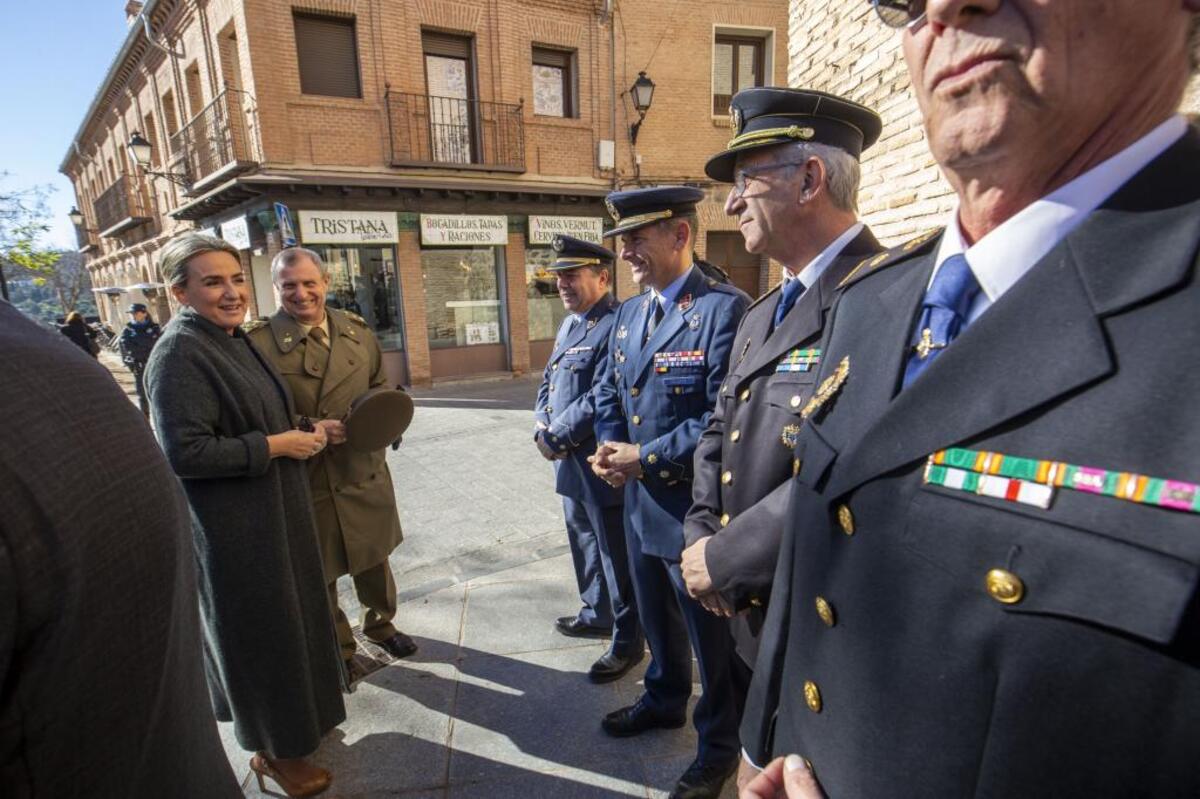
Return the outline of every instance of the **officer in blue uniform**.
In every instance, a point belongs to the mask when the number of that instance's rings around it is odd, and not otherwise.
[[[690,507],[693,452],[713,410],[727,368],[734,335],[750,300],[742,291],[704,275],[691,256],[696,227],[695,205],[704,195],[700,189],[684,187],[660,187],[610,193],[607,206],[617,223],[609,235],[621,235],[621,258],[630,264],[635,282],[649,291],[622,304],[617,311],[610,340],[612,367],[597,385],[595,434],[600,445],[592,459],[594,471],[611,484],[625,486],[625,518],[632,575],[640,620],[653,657],[644,679],[645,692],[634,704],[606,715],[602,726],[611,736],[631,736],[654,728],[683,726],[692,682],[691,654],[696,653],[703,691],[692,718],[698,733],[698,755],[670,795],[676,799],[715,798],[738,763],[737,723],[749,674],[736,656],[728,624],[689,597],[680,570],[684,517]]]
[[[586,459],[597,449],[593,429],[594,409],[593,378],[608,369],[610,332],[618,302],[612,294],[614,254],[605,248],[570,236],[557,236],[552,243],[558,257],[550,270],[556,273],[560,296],[569,313],[558,334],[539,389],[535,413],[534,442],[543,456],[555,464],[557,494],[562,495],[566,525],[582,606],[578,615],[556,619],[556,628],[561,634],[577,637],[613,637],[611,649],[592,665],[587,677],[597,683],[614,681],[643,659],[644,652],[630,580],[623,521],[623,493],[595,476]]]

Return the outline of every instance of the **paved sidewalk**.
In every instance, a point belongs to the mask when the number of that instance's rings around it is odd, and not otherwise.
[[[553,618],[577,611],[578,602],[558,497],[553,492],[552,467],[539,456],[530,440],[536,379],[455,384],[414,391],[418,411],[400,449],[389,454],[406,539],[391,559],[402,601],[396,623],[419,642],[419,653],[369,675],[347,699],[348,720],[325,738],[315,760],[334,771],[335,783],[326,796],[353,799],[385,797],[664,797],[694,756],[695,730],[656,731],[633,739],[613,740],[600,731],[600,717],[638,697],[644,662],[618,683],[595,686],[583,674],[607,646],[602,642],[566,638],[552,631]],[[220,725],[232,763],[249,797],[261,796],[244,752],[234,743],[230,725]],[[358,609],[348,579],[341,584],[343,606],[353,618]],[[732,780],[724,796],[733,797]]]

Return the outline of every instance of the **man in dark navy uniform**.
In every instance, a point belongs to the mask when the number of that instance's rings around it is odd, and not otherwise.
[[[827,321],[817,390],[806,409],[797,447],[799,466],[742,732],[747,757],[766,769],[747,785],[742,797],[776,797],[786,774],[807,776],[788,795],[836,797],[1200,797],[1200,422],[1196,354],[1200,348],[1200,131],[1178,112],[1196,45],[1200,0],[979,0],[877,1],[879,15],[898,28],[931,150],[958,197],[945,228],[874,258],[848,277]]]
[[[596,477],[586,459],[597,450],[593,429],[595,412],[593,380],[608,368],[610,331],[618,303],[611,292],[615,255],[604,247],[568,236],[557,236],[552,243],[557,255],[550,270],[556,273],[560,297],[569,313],[558,334],[539,389],[535,411],[534,442],[544,457],[554,463],[557,493],[562,496],[566,525],[582,606],[579,614],[557,619],[555,625],[560,634],[578,637],[612,637],[612,647],[589,669],[589,679],[599,683],[617,680],[645,656],[630,579],[623,521],[623,492]]]
[[[729,616],[739,655],[752,668],[779,549],[789,480],[794,474],[801,413],[812,394],[821,357],[819,337],[838,285],[856,265],[883,249],[856,215],[860,152],[876,141],[882,128],[878,114],[856,103],[817,91],[770,87],[742,90],[731,101],[733,136],[726,150],[710,158],[705,170],[712,179],[732,184],[724,210],[737,218],[748,252],[767,255],[784,265],[783,281],[750,307],[737,333],[731,364],[713,414],[697,448],[692,507],[683,527],[688,547],[682,555],[682,571],[690,593],[714,613]]]
[[[717,796],[738,760],[737,722],[748,676],[735,655],[727,622],[709,613],[688,596],[678,564],[683,545],[683,519],[691,503],[692,462],[696,445],[710,415],[727,366],[736,328],[750,300],[741,291],[705,275],[693,262],[692,251],[696,230],[695,205],[703,196],[702,190],[685,187],[661,187],[612,193],[607,202],[617,224],[609,234],[621,236],[621,257],[630,264],[635,282],[649,291],[624,303],[617,311],[610,340],[612,366],[597,388],[596,436],[600,444],[592,460],[596,473],[611,484],[625,487],[626,526],[639,616],[653,657],[644,679],[645,692],[636,703],[605,716],[602,727],[613,736],[632,736],[656,727],[683,726],[692,684],[691,653],[695,651],[704,692],[692,717],[699,736],[697,757],[677,783],[671,797],[686,799]]]
[[[122,331],[119,338],[119,348],[123,362],[133,375],[140,408],[144,416],[149,417],[150,409],[144,386],[143,376],[150,353],[161,334],[161,329],[150,317],[146,305],[141,303],[132,303],[128,309],[130,320]]]

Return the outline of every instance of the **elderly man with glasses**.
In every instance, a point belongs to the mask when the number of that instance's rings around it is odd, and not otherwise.
[[[736,219],[748,252],[768,256],[784,265],[783,281],[751,306],[738,329],[729,370],[708,425],[697,446],[692,507],[685,522],[682,570],[690,594],[714,614],[730,617],[738,654],[752,668],[782,534],[788,482],[795,472],[795,446],[804,408],[813,393],[821,355],[818,345],[825,318],[840,283],[859,263],[883,250],[870,231],[856,218],[860,173],[859,154],[878,139],[882,123],[873,111],[849,100],[816,91],[769,87],[744,90],[731,103],[732,138],[726,150],[710,158],[705,168],[709,178],[731,184],[724,210]]]
[[[1195,62],[1200,0],[877,0],[884,21],[897,26],[932,152],[958,197],[944,231],[892,251],[853,274],[833,308],[825,334],[818,391],[798,437],[799,467],[741,739],[748,758],[766,768],[743,789],[743,797],[850,797],[1077,796],[1200,796],[1200,416],[1194,412],[1200,373],[1193,367],[1200,344],[1200,132],[1177,112]]]

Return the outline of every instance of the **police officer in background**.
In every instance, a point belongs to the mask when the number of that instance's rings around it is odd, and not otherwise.
[[[877,141],[882,124],[875,112],[849,100],[815,91],[771,87],[742,90],[731,101],[732,138],[726,150],[710,158],[705,168],[710,178],[732,184],[724,210],[736,218],[748,252],[770,256],[784,265],[783,281],[750,307],[736,336],[733,359],[708,426],[697,447],[692,506],[683,528],[688,547],[682,555],[682,571],[690,594],[716,614],[730,616],[739,654],[751,668],[778,554],[788,482],[795,470],[795,448],[805,406],[812,395],[820,359],[819,336],[839,283],[865,258],[883,249],[856,215],[860,152]]]
[[[393,485],[383,451],[360,452],[346,442],[346,425],[341,421],[356,398],[387,383],[378,340],[360,316],[325,306],[330,277],[320,256],[312,250],[297,247],[282,250],[272,262],[272,279],[282,307],[269,318],[248,324],[247,331],[256,348],[274,365],[291,388],[297,413],[325,429],[330,446],[307,462],[325,572],[339,643],[351,681],[361,678],[370,670],[370,662],[360,662],[349,621],[338,606],[336,582],[341,574],[351,574],[362,610],[361,623],[364,636],[397,659],[412,654],[418,648],[411,638],[395,628],[392,622],[397,610],[396,588],[388,558],[402,538]]]
[[[746,787],[743,797],[777,797],[786,756],[810,784],[788,796],[819,796],[813,777],[834,797],[1200,797],[1200,414],[1195,413],[1200,340],[1200,131],[1178,112],[1200,43],[1200,0],[927,0],[876,0],[875,9],[900,40],[931,151],[957,196],[944,229],[877,256],[851,277],[829,313],[815,404],[800,433],[798,473],[742,733],[747,756],[765,771]]]
[[[599,447],[591,460],[596,473],[614,486],[625,486],[626,525],[638,614],[653,656],[644,678],[644,693],[634,704],[606,715],[601,726],[608,734],[623,738],[653,729],[683,726],[692,684],[691,651],[696,653],[704,693],[695,709],[693,720],[698,733],[698,754],[670,795],[676,799],[715,798],[738,763],[737,724],[748,675],[736,657],[727,622],[709,613],[688,595],[678,564],[683,547],[683,519],[690,505],[693,455],[724,378],[735,332],[750,299],[742,291],[707,276],[695,266],[691,254],[696,232],[695,206],[704,193],[694,187],[660,187],[610,193],[607,205],[617,224],[607,235],[621,235],[621,257],[631,265],[634,281],[648,292],[623,304],[617,311],[610,340],[612,365],[597,386],[595,431]]]
[[[565,520],[582,607],[578,614],[557,619],[555,625],[560,634],[576,637],[612,637],[612,647],[589,669],[589,680],[599,683],[614,681],[643,659],[644,651],[629,574],[623,519],[623,492],[597,478],[586,459],[597,449],[593,429],[595,410],[593,381],[609,367],[609,335],[618,302],[612,294],[614,254],[606,248],[569,236],[557,236],[552,243],[557,257],[550,270],[556,274],[559,294],[568,313],[559,331],[539,389],[535,411],[534,442],[543,456],[554,463],[557,493],[562,496]]]
[[[161,329],[150,317],[146,306],[141,303],[132,303],[127,311],[131,318],[122,331],[118,343],[123,362],[133,375],[140,408],[143,414],[148,418],[150,413],[148,400],[144,389],[143,376],[150,353],[161,334]]]

